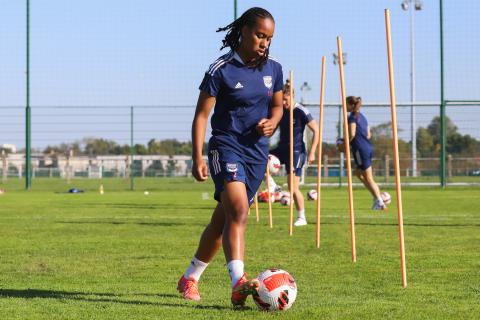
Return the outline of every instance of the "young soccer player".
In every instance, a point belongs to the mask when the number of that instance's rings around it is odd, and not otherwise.
[[[317,123],[313,118],[308,109],[297,103],[293,106],[293,150],[294,154],[293,161],[294,168],[293,169],[294,174],[293,181],[293,198],[297,212],[297,218],[294,224],[296,226],[302,226],[307,225],[304,206],[304,198],[299,188],[299,184],[303,166],[307,160],[309,164],[315,161],[315,153],[319,140],[319,131]],[[280,139],[277,147],[269,152],[278,157],[281,163],[285,165],[287,171],[290,175],[290,117],[289,113],[290,103],[290,87],[288,83],[284,86],[283,97],[283,101],[284,113],[279,125],[280,129]],[[304,139],[304,133],[306,125],[312,131],[313,135],[310,150],[307,155]],[[290,185],[290,178],[288,182]]]
[[[348,120],[349,135],[351,150],[355,163],[357,167],[355,172],[357,177],[365,186],[369,190],[373,197],[373,201],[372,210],[383,210],[388,209],[382,198],[380,190],[374,179],[371,166],[373,155],[373,147],[370,140],[371,138],[371,134],[367,119],[360,111],[362,103],[361,97],[350,96],[346,98],[347,110],[350,114]],[[345,148],[344,141],[338,145],[338,149],[344,152]]]
[[[227,31],[221,49],[228,47],[232,50],[218,59],[208,69],[199,88],[200,92],[192,125],[193,161],[192,173],[197,181],[207,181],[207,166],[202,157],[202,150],[208,118],[211,109],[215,106],[211,120],[212,134],[208,147],[209,168],[215,185],[215,198],[218,202],[210,221],[202,235],[196,252],[189,266],[178,282],[178,289],[185,299],[200,300],[198,282],[202,273],[222,245],[224,252],[231,281],[232,294],[231,301],[234,307],[243,306],[248,295],[259,286],[256,279],[248,280],[244,270],[244,237],[248,211],[266,170],[268,151],[268,139],[274,132],[282,116],[282,85],[283,77],[281,65],[269,57],[269,48],[274,33],[275,23],[271,14],[264,9],[255,7],[248,10],[240,17],[227,26],[216,31]]]

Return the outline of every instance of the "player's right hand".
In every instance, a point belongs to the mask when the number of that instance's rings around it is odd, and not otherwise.
[[[193,160],[192,170],[192,174],[196,180],[200,182],[205,181],[208,179],[208,169],[206,163],[202,158],[201,160],[197,161]]]
[[[275,131],[276,126],[274,124],[272,120],[267,118],[262,118],[258,123],[255,129],[256,129],[257,133],[261,135],[262,136],[271,137]]]

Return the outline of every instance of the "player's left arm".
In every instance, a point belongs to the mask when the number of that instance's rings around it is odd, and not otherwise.
[[[315,159],[315,152],[317,148],[319,141],[319,129],[316,120],[312,120],[307,123],[308,128],[310,129],[313,134],[310,150],[308,154],[308,158],[307,159],[309,164],[313,163]]]
[[[370,126],[367,127],[367,133],[368,131],[367,136],[367,137],[370,141],[371,137],[371,133]]]
[[[283,93],[281,90],[274,93],[272,99],[270,106],[271,118],[264,118],[260,120],[256,127],[257,132],[261,135],[269,137],[273,135],[283,115]]]
[[[352,142],[355,137],[356,133],[356,123],[354,122],[351,123],[350,122],[348,127],[349,131],[349,141]]]

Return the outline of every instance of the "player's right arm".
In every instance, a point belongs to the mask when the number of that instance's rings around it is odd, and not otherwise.
[[[207,165],[202,156],[202,150],[205,139],[205,135],[209,116],[211,110],[215,104],[216,98],[201,90],[200,92],[192,125],[192,158],[193,162],[192,169],[192,173],[197,181],[205,181],[208,177],[208,170]]]

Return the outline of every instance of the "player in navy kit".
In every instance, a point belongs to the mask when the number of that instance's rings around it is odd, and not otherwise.
[[[200,86],[200,92],[192,126],[193,160],[192,173],[196,180],[204,182],[207,178],[207,166],[202,157],[202,147],[210,111],[215,106],[211,120],[212,136],[209,142],[208,153],[209,167],[215,186],[215,198],[218,202],[210,222],[202,234],[198,248],[189,266],[178,283],[178,289],[185,299],[200,300],[197,281],[222,244],[231,280],[232,293],[231,300],[234,307],[243,306],[248,295],[259,286],[257,280],[248,280],[244,271],[244,239],[248,210],[259,187],[266,169],[268,153],[268,139],[274,132],[282,116],[282,87],[283,77],[281,65],[269,57],[269,48],[274,31],[275,23],[271,13],[261,8],[251,8],[231,24],[216,31],[227,31],[222,48],[230,47],[231,51],[217,59],[208,69]]]
[[[304,207],[304,198],[299,188],[299,184],[302,173],[302,168],[307,160],[309,164],[315,161],[315,153],[319,140],[319,131],[318,126],[308,109],[300,104],[296,103],[293,110],[293,150],[294,154],[293,161],[294,166],[293,171],[294,176],[293,179],[293,198],[297,212],[297,218],[294,224],[296,226],[303,226],[307,224]],[[289,113],[290,103],[290,87],[288,83],[284,87],[283,103],[284,109],[284,113],[279,125],[280,129],[280,138],[277,147],[269,152],[278,157],[281,163],[285,165],[287,173],[290,174],[290,117]],[[307,156],[307,152],[303,138],[306,125],[312,131],[313,135],[310,150]],[[287,180],[290,184],[290,179]]]
[[[357,177],[365,186],[369,190],[373,197],[373,201],[372,210],[384,210],[387,208],[381,196],[380,190],[374,179],[371,166],[373,155],[373,147],[370,140],[371,138],[371,134],[367,119],[360,111],[362,103],[361,97],[350,96],[346,98],[347,110],[350,114],[348,118],[348,123],[351,152],[357,167],[355,172]],[[339,145],[339,150],[345,150],[344,143]]]

